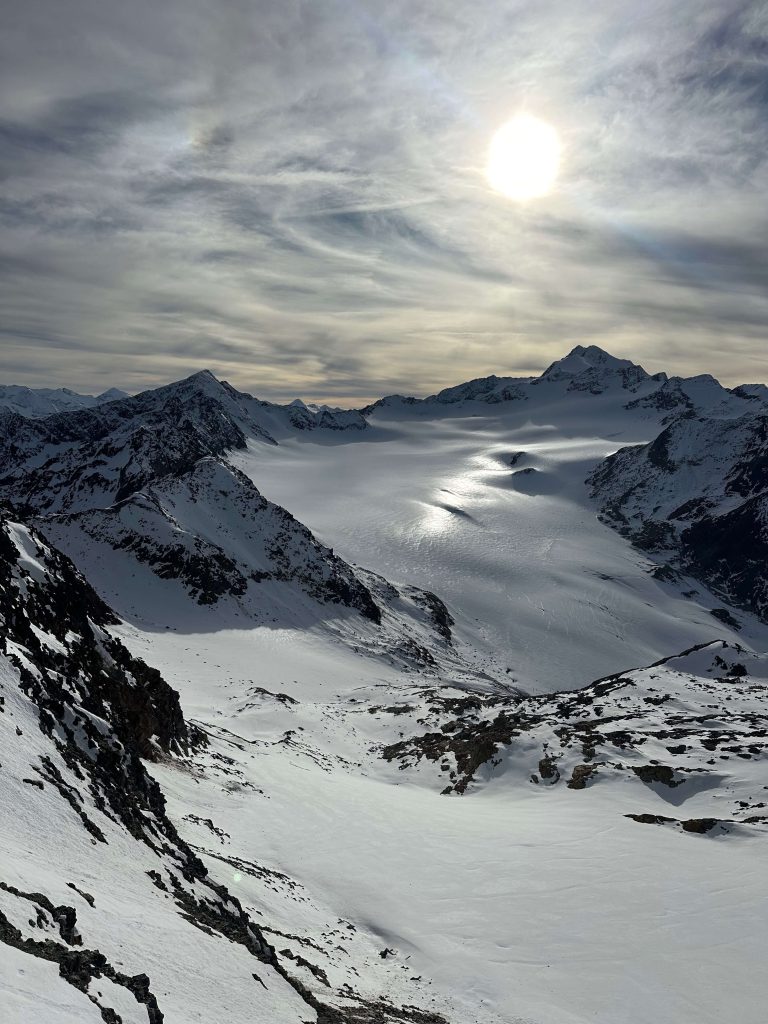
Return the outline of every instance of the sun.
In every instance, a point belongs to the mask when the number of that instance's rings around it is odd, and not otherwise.
[[[552,126],[540,119],[528,114],[519,114],[497,130],[491,141],[486,168],[486,177],[492,188],[511,199],[521,202],[542,196],[550,192],[556,180],[559,168],[561,147],[557,132]]]

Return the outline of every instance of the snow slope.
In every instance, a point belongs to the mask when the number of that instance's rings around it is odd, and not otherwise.
[[[268,941],[232,894],[212,880],[166,814],[164,797],[141,761],[188,754],[204,737],[184,723],[176,694],[156,671],[134,658],[108,632],[115,618],[66,560],[23,524],[3,517],[0,523],[0,615],[3,624],[0,658],[0,731],[2,735],[0,826],[3,853],[0,883],[0,982],[4,1022],[19,1024],[33,1020],[131,1022],[194,1021],[219,1013],[227,1020],[252,1021],[255,1006],[264,1019],[299,1022],[314,1014],[301,991],[282,970]]]
[[[17,385],[0,385],[0,406],[25,417],[40,418],[59,412],[91,407],[107,402],[127,398],[127,394],[114,387],[97,396],[79,394],[66,388],[51,389],[47,388],[33,388]]]
[[[230,459],[254,480],[265,495],[290,509],[348,561],[366,564],[389,578],[425,585],[443,598],[457,621],[457,631],[484,651],[490,670],[528,689],[548,690],[577,685],[627,665],[648,663],[671,652],[723,634],[764,651],[768,645],[765,627],[749,615],[739,618],[739,634],[711,617],[724,600],[685,576],[667,583],[658,577],[658,565],[599,520],[585,480],[605,458],[623,446],[651,441],[661,429],[664,413],[626,408],[639,396],[656,393],[661,383],[620,360],[583,367],[588,349],[578,354],[526,385],[526,398],[490,403],[485,398],[408,403],[386,400],[368,413],[370,429],[349,444],[319,445],[290,437],[272,449],[253,442]],[[753,405],[733,398],[740,411]],[[732,421],[718,420],[725,431]]]
[[[244,905],[260,907],[255,859],[296,882],[296,902],[272,899],[267,927],[283,932],[285,947],[338,984],[350,983],[365,997],[380,993],[382,953],[393,1000],[432,1007],[451,1021],[544,1024],[655,1024],[659,1021],[718,1022],[733,1012],[746,1024],[762,1022],[764,1011],[760,960],[765,922],[755,908],[764,897],[766,662],[723,644],[577,692],[522,700],[380,669],[375,674],[317,637],[286,638],[227,633],[208,638],[152,636],[124,628],[122,636],[136,651],[146,648],[181,689],[183,703],[210,738],[211,747],[190,759],[191,775],[169,765],[153,767],[182,831],[217,877],[233,879]],[[484,763],[462,797],[439,795],[473,749]],[[500,714],[514,723],[494,732],[498,749],[482,747]],[[421,739],[436,733],[445,744],[439,749]],[[583,788],[568,786],[582,775]],[[748,675],[733,673],[744,662]],[[308,985],[317,977],[305,967]]]
[[[759,422],[766,398],[759,386],[727,391],[710,378],[673,380],[580,345],[538,378],[483,377],[424,399],[389,397],[358,413],[261,403],[204,373],[135,398],[33,421],[8,413],[0,440],[0,494],[33,515],[46,540],[15,512],[0,532],[2,837],[7,856],[0,878],[1,985],[11,1021],[253,1021],[323,1024],[704,1024],[763,1024],[766,873],[768,628],[714,580],[635,544],[601,519],[586,482],[604,474],[621,497],[623,481],[606,466],[636,473],[633,501],[620,506],[637,530],[653,525],[656,503],[697,498],[738,505],[761,471],[744,424]],[[696,457],[656,476],[643,461],[666,432]],[[89,580],[89,587],[53,544],[65,550]]]

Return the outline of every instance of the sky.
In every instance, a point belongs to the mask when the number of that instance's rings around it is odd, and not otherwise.
[[[657,372],[712,373],[727,384],[768,380],[768,4],[746,0],[371,0],[66,0],[29,0],[5,11],[0,50],[0,382],[101,391],[113,385],[135,392],[205,368],[260,397],[354,404],[392,392],[422,394],[484,374],[519,375],[537,372],[577,344],[595,344]],[[519,204],[490,189],[484,172],[489,142],[500,125],[522,111],[554,126],[562,143],[560,175],[550,194]]]

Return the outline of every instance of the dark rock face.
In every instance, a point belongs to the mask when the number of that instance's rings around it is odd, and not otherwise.
[[[569,789],[578,790],[582,790],[586,788],[587,784],[597,770],[595,765],[581,764],[574,767],[572,776],[567,784]]]
[[[675,419],[649,444],[625,448],[606,459],[589,478],[593,496],[598,502],[604,519],[644,551],[671,554],[677,568],[701,580],[730,604],[748,610],[768,622],[768,582],[765,571],[768,548],[768,414],[751,410],[741,416],[719,419],[689,415]]]
[[[659,783],[671,788],[680,785],[680,781],[675,778],[675,773],[672,767],[667,765],[655,764],[650,764],[646,765],[633,766],[632,770],[636,776],[646,783]]]
[[[134,836],[151,840],[155,816],[164,817],[164,801],[157,785],[148,776],[139,760],[185,750],[203,739],[186,725],[177,695],[157,671],[133,657],[106,629],[116,621],[113,614],[61,553],[49,547],[38,535],[3,512],[0,518],[0,618],[3,624],[3,651],[19,672],[22,688],[38,707],[40,729],[58,746],[66,763],[85,775],[98,806],[109,807]],[[86,813],[64,784],[50,758],[38,767],[39,776],[56,788],[82,817]],[[25,569],[17,543],[23,545],[46,570],[42,579]],[[40,640],[40,631],[56,639],[57,650]],[[100,839],[100,829],[91,821],[86,827]],[[101,724],[108,721],[111,730],[105,732]],[[15,652],[26,651],[24,660]]]
[[[414,603],[423,607],[429,616],[437,633],[450,643],[452,639],[451,627],[455,624],[453,619],[443,601],[430,591],[417,590],[411,587],[410,592]]]
[[[650,824],[664,824],[676,820],[668,816],[646,813],[641,813],[639,814],[629,814],[626,816],[639,823]]]
[[[386,1000],[369,1000],[356,997],[358,1005],[353,1007],[331,1007],[314,1000],[312,1004],[317,1013],[317,1024],[402,1024],[449,1024],[443,1016],[433,1011],[424,1011],[411,1006],[396,1007]]]
[[[213,605],[226,596],[239,599],[268,581],[288,583],[304,594],[320,602],[353,608],[370,621],[381,622],[381,612],[370,591],[351,568],[284,509],[264,498],[244,474],[216,459],[205,457],[180,474],[167,477],[122,502],[109,507],[38,520],[41,529],[58,544],[68,549],[77,539],[103,543],[115,549],[129,552],[161,578],[178,580],[199,604]]]
[[[511,744],[515,731],[516,719],[507,711],[501,711],[492,721],[446,722],[440,732],[431,732],[386,746],[381,755],[389,761],[412,757],[439,761],[449,753],[454,755],[456,764],[451,783],[442,793],[464,793],[480,767],[491,760],[500,746]],[[493,698],[485,702],[487,707],[492,706]]]
[[[768,622],[768,493],[749,499],[736,509],[716,517],[707,516],[683,530],[680,537],[680,550],[683,563],[692,574],[729,597],[733,604],[749,609]]]
[[[684,831],[697,834],[705,834],[711,831],[718,823],[718,819],[712,818],[702,818],[698,819],[688,819],[681,822]]]
[[[629,814],[625,816],[639,823],[661,825],[671,827],[692,835],[727,834],[732,831],[732,827],[739,825],[737,821],[712,818],[679,819],[668,816],[643,813],[641,814]]]
[[[35,421],[0,409],[0,497],[12,501],[20,510],[37,513],[73,511],[109,505],[127,497],[159,479],[188,471],[199,459],[245,448],[248,437],[270,444],[278,443],[270,430],[365,429],[368,424],[359,413],[329,410],[314,412],[303,406],[277,406],[251,398],[203,371],[180,382],[87,409],[58,413]]]

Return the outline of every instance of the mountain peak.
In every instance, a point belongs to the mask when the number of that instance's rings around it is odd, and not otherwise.
[[[130,397],[127,393],[117,388],[113,387],[103,392],[96,397],[96,402],[100,404],[105,402],[121,400]]]
[[[616,357],[595,345],[583,346],[578,344],[564,357],[554,362],[543,372],[542,377],[551,380],[573,377],[590,370],[604,370],[610,372],[630,369],[643,370],[630,360]]]
[[[610,390],[625,390],[634,391],[649,378],[648,373],[640,366],[627,359],[616,357],[595,345],[583,346],[578,344],[567,355],[551,364],[538,379],[532,381],[533,386],[543,383],[564,383],[568,392],[587,392],[597,395]]]
[[[179,383],[193,383],[204,384],[212,382],[216,384],[222,384],[209,369],[202,369],[181,380]]]
[[[231,386],[220,380],[209,369],[202,369],[186,377],[155,389],[151,389],[143,394],[149,395],[156,394],[161,396],[170,395],[179,395],[200,394],[219,399],[228,394],[232,391]]]
[[[81,394],[65,387],[57,388],[32,388],[21,385],[0,385],[0,407],[5,407],[27,418],[40,419],[56,413],[76,411],[94,407],[105,402],[128,396],[114,388],[96,397],[89,394]]]

